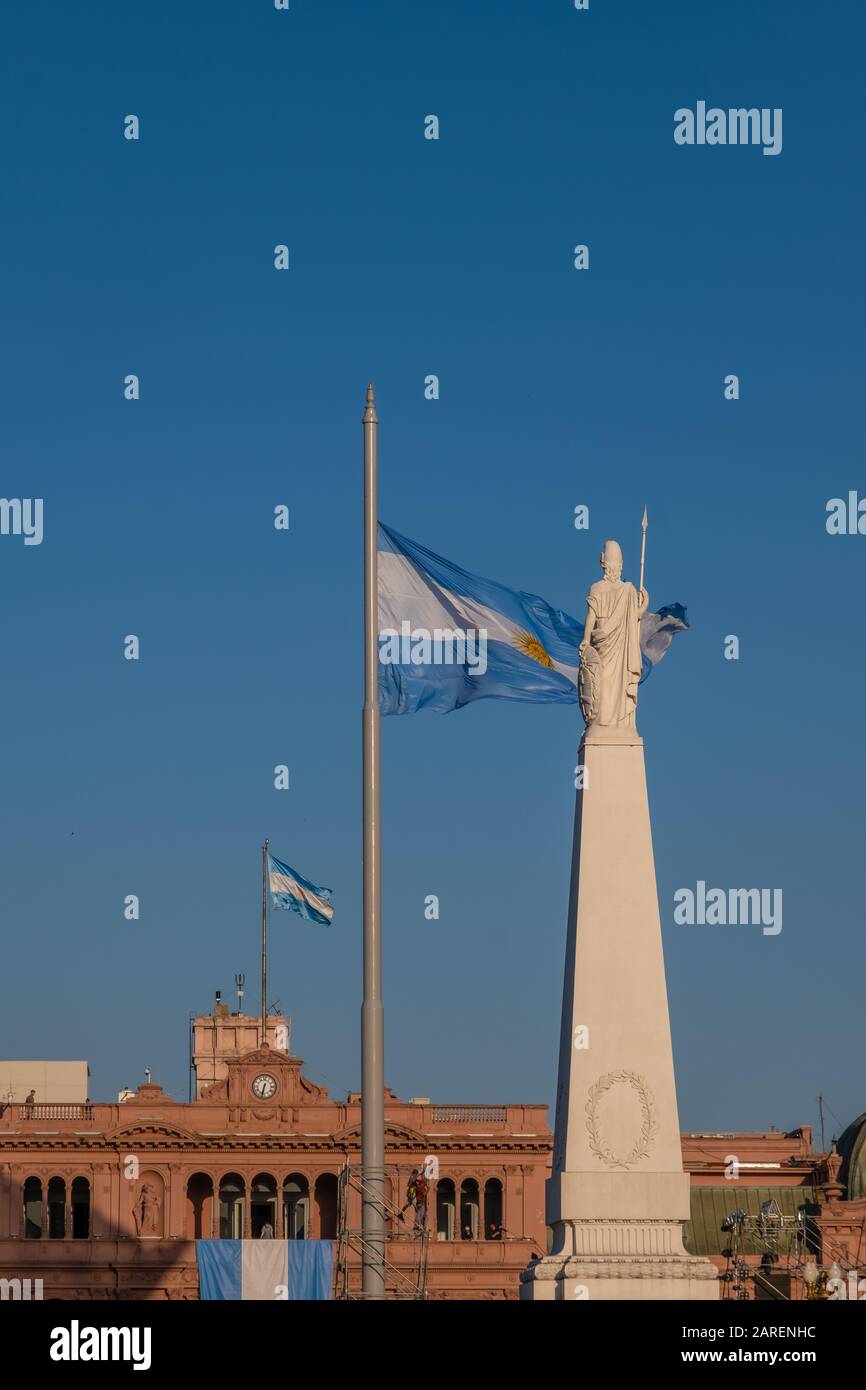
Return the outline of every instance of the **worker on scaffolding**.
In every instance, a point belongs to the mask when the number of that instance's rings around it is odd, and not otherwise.
[[[426,1228],[428,1193],[428,1181],[423,1172],[417,1175],[415,1191],[416,1196],[415,1207],[414,1233],[419,1235],[423,1233]]]
[[[416,1208],[416,1225],[417,1223],[417,1186],[419,1177],[419,1173],[417,1169],[413,1169],[407,1185],[406,1196],[406,1201],[398,1213],[398,1218],[402,1223],[404,1220],[404,1213],[411,1207]]]

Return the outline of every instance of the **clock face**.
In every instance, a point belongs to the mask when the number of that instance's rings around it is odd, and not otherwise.
[[[273,1097],[277,1089],[277,1083],[274,1077],[268,1074],[260,1074],[252,1081],[252,1090],[255,1096],[260,1099],[269,1099]]]

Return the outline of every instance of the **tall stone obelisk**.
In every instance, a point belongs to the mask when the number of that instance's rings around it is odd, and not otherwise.
[[[710,1261],[685,1252],[681,1228],[689,1216],[689,1181],[682,1164],[668,1008],[642,741],[634,723],[641,666],[639,622],[648,609],[648,595],[621,580],[622,556],[617,542],[607,542],[602,557],[605,577],[590,589],[580,674],[580,702],[586,725],[578,759],[584,771],[576,802],[552,1175],[547,1184],[547,1221],[554,1233],[552,1254],[526,1268],[521,1277],[522,1300],[718,1299],[717,1271]]]

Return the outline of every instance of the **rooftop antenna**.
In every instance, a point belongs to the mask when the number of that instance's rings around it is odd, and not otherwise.
[[[237,995],[238,1006],[237,1011],[239,1015],[243,1013],[242,1002],[244,994],[245,975],[242,973],[238,973],[234,976]]]
[[[821,1137],[821,1151],[822,1153],[826,1152],[824,1119],[823,1110],[823,1097],[820,1093],[818,1097],[819,1114]]]
[[[151,1076],[151,1069],[148,1067],[144,1067],[145,1084],[149,1084]]]

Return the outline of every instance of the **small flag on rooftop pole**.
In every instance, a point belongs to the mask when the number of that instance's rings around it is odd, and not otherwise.
[[[312,884],[306,880],[291,867],[277,859],[269,851],[268,856],[269,884],[273,909],[285,909],[295,911],[306,920],[325,925],[330,924],[335,910],[330,901],[332,894],[330,889]]]

